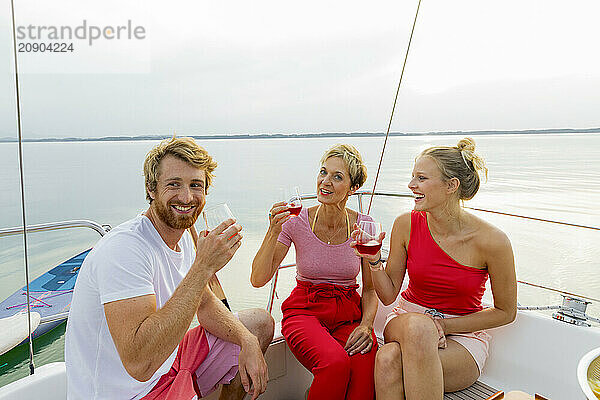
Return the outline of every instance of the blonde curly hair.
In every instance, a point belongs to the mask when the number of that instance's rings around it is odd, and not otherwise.
[[[180,159],[190,164],[194,167],[205,170],[205,191],[207,191],[212,181],[217,164],[204,148],[198,145],[192,138],[186,137],[174,137],[162,141],[147,153],[143,168],[144,172],[146,192],[146,198],[150,204],[153,200],[148,193],[156,190],[159,173],[159,168],[160,162],[166,155],[171,155]]]

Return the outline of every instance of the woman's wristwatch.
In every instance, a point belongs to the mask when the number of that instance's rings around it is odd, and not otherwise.
[[[370,265],[370,269],[373,271],[379,271],[384,270],[384,266],[381,258],[380,256],[378,260],[374,262],[368,261],[368,262]]]

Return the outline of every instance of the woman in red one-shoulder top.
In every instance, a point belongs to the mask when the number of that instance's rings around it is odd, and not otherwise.
[[[386,344],[380,348],[376,356],[375,381],[377,399],[442,399],[444,391],[449,392],[460,390],[473,384],[479,376],[487,356],[489,336],[484,330],[510,323],[516,317],[516,282],[513,252],[508,238],[502,231],[462,208],[461,201],[473,198],[480,185],[479,171],[487,172],[483,161],[475,152],[475,143],[471,138],[464,138],[454,147],[435,147],[424,150],[416,160],[409,187],[415,196],[414,211],[396,217],[392,230],[390,254],[385,269],[381,262],[373,267],[371,274],[376,291],[383,304],[390,304],[396,300],[407,270],[410,278],[408,288],[400,295],[398,305],[388,318],[384,333]],[[489,276],[494,302],[493,306],[484,308],[480,302]],[[359,255],[374,263],[379,256]]]

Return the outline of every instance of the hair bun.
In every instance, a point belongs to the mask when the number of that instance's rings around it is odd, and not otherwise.
[[[487,175],[488,171],[486,167],[485,162],[482,157],[475,153],[475,142],[472,138],[466,137],[458,141],[457,147],[463,159],[469,168],[475,171],[482,171],[487,181]],[[473,167],[472,169],[466,161],[470,161]]]
[[[466,137],[458,142],[456,146],[437,146],[426,149],[421,154],[421,156],[428,156],[433,158],[436,162],[441,172],[443,180],[458,178],[460,182],[459,200],[470,200],[478,191],[480,183],[480,172],[487,178],[487,169],[484,161],[482,157],[475,153],[475,142],[472,138]]]
[[[472,153],[475,151],[475,142],[472,138],[468,137],[465,137],[458,142],[457,147],[460,151],[466,150]]]

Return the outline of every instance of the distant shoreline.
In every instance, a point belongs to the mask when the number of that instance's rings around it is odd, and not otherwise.
[[[352,133],[325,133],[303,134],[240,134],[226,135],[222,134],[214,135],[184,135],[201,140],[228,139],[287,139],[310,138],[335,138],[372,137],[381,137],[386,135],[382,132],[354,132]],[[498,131],[500,130],[472,131],[457,131],[414,133],[390,132],[389,136],[400,137],[428,136],[457,135],[463,135],[467,136],[509,134],[562,134],[585,133],[600,133],[600,128],[575,129],[562,128],[558,129],[526,130]],[[79,138],[75,137],[57,138],[25,138],[22,142],[90,142],[123,141],[160,140],[171,137],[173,135],[143,135],[141,136],[113,136],[94,138]],[[0,143],[4,143],[17,142],[17,138],[8,137],[0,138]]]

